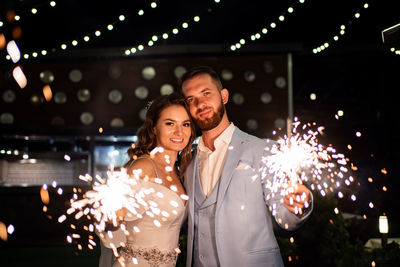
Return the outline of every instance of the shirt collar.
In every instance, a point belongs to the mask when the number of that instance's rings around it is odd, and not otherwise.
[[[230,143],[235,129],[233,122],[231,122],[229,126],[214,140],[214,146],[217,147],[223,143],[228,144]],[[199,150],[203,152],[207,152],[211,150],[210,149],[204,145],[204,144],[203,140],[202,135],[199,140],[198,147]]]

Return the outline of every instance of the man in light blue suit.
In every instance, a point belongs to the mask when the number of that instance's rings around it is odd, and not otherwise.
[[[181,77],[181,89],[188,105],[193,119],[202,132],[194,158],[185,173],[184,182],[187,193],[190,198],[188,204],[188,225],[187,266],[202,267],[283,266],[282,257],[273,230],[273,219],[284,229],[293,230],[300,226],[310,213],[312,209],[312,196],[309,190],[303,185],[294,185],[294,192],[283,197],[279,194],[272,194],[263,183],[267,179],[272,179],[261,170],[266,167],[262,159],[270,154],[269,148],[273,145],[273,141],[263,140],[242,131],[233,125],[228,119],[225,106],[229,98],[229,91],[223,87],[217,74],[210,67],[198,67],[190,70]]]

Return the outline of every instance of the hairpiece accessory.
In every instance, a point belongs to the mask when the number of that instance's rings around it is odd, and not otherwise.
[[[149,110],[153,102],[154,101],[149,101],[146,106],[145,108],[147,112]]]

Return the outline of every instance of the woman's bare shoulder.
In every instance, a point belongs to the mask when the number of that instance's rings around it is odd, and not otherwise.
[[[143,177],[147,176],[151,177],[155,176],[155,172],[154,169],[153,164],[150,158],[138,158],[131,164],[127,170],[127,171],[129,175],[133,175],[133,172],[136,171],[140,171],[140,176]]]

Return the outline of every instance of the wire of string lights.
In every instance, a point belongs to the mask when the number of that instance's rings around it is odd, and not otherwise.
[[[64,51],[69,48],[78,46],[82,42],[87,43],[94,39],[102,36],[102,31],[113,31],[118,24],[124,22],[128,16],[124,14],[120,14],[117,19],[113,20],[105,25],[99,27],[95,30],[84,34],[77,34],[82,37],[66,41],[61,43],[57,46],[49,50],[45,49],[40,49],[33,51],[27,52],[23,52],[23,59],[27,60],[31,58],[37,58],[41,56],[46,56],[50,52]],[[137,16],[141,17],[145,15],[145,8],[139,8],[136,13]],[[156,0],[149,3],[151,9],[155,9],[158,5]],[[35,7],[31,9],[31,14],[37,14],[39,8]],[[15,14],[14,16],[14,20],[19,21],[21,20],[21,15]],[[56,2],[51,0],[50,4],[52,7],[56,7]],[[10,55],[7,54],[6,57],[7,61],[11,59]],[[4,24],[4,22],[0,21],[0,29]]]
[[[124,14],[120,14],[117,19],[104,26],[97,27],[97,30],[84,34],[80,34],[81,37],[60,43],[58,46],[49,50],[45,49],[40,49],[28,52],[24,52],[22,57],[26,60],[45,56],[49,54],[49,52],[65,51],[73,47],[77,47],[81,43],[87,43],[101,36],[104,31],[113,31],[118,24],[124,22],[128,16]],[[204,13],[209,13],[213,11],[210,6],[200,12],[196,15],[192,16],[187,19],[181,21],[181,23],[172,27],[167,31],[160,33],[156,33],[152,34],[150,40],[145,41],[145,40],[139,42],[134,46],[128,49],[124,49],[121,53],[127,56],[135,54],[143,50],[147,47],[153,46],[158,40],[164,39],[164,40],[177,35],[185,31],[191,24],[200,22],[200,15]],[[145,12],[143,8],[137,10],[136,15],[140,17],[144,16]],[[158,3],[153,0],[150,4],[151,9],[154,9],[158,7]],[[215,4],[219,4],[221,0],[212,0]],[[11,59],[10,55],[6,55],[7,60]],[[19,16],[18,20],[22,19]]]
[[[297,0],[292,3],[289,7],[282,12],[280,14],[277,18],[276,20],[273,20],[269,23],[256,32],[252,34],[247,38],[244,37],[235,43],[230,45],[230,50],[232,51],[236,51],[251,41],[255,41],[261,38],[262,38],[263,35],[267,35],[268,32],[273,29],[276,29],[277,26],[285,21],[287,16],[293,14],[295,10],[295,7],[297,10],[297,5],[301,5],[305,3],[305,0]]]
[[[357,9],[353,16],[346,24],[342,24],[338,27],[339,29],[339,33],[334,35],[334,36],[324,42],[319,42],[323,44],[313,48],[312,51],[315,54],[325,51],[328,48],[335,42],[339,41],[341,38],[340,36],[346,35],[346,31],[348,27],[354,23],[354,20],[358,20],[361,16],[362,11],[363,11],[368,8],[369,8],[369,3],[365,2],[361,7]]]
[[[139,42],[137,45],[125,50],[122,52],[127,56],[132,55],[140,51],[143,51],[146,47],[150,47],[152,46],[158,41],[162,39],[166,40],[172,36],[175,36],[183,32],[189,28],[192,23],[199,23],[201,15],[207,12],[209,13],[208,9],[204,10],[197,15],[193,16],[192,18],[183,20],[179,25],[180,26],[174,26],[169,29],[169,30],[162,33],[156,33],[152,34],[152,36],[150,40],[143,42]],[[217,0],[215,1],[217,4],[221,1]]]

